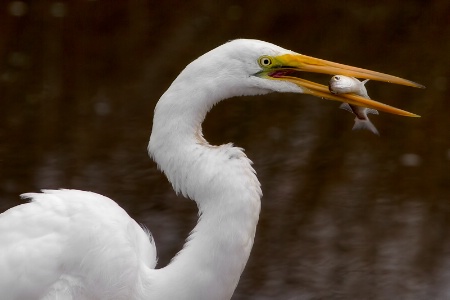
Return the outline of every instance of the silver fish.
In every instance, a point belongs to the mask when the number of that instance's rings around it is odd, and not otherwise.
[[[336,94],[353,93],[366,98],[370,99],[367,92],[365,85],[369,80],[360,81],[354,77],[350,77],[342,75],[334,75],[330,80],[329,85],[329,89],[331,93]],[[365,129],[369,130],[375,134],[379,135],[379,132],[369,119],[367,114],[378,114],[378,111],[374,109],[358,106],[346,103],[342,103],[340,106],[341,109],[344,109],[352,113],[356,116],[354,125],[352,130],[359,129]]]

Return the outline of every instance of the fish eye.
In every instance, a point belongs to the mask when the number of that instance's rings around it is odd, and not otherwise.
[[[341,79],[340,76],[336,75],[335,77],[334,75],[334,79],[338,81]]]
[[[263,57],[260,57],[258,61],[260,66],[263,67],[269,67],[272,63],[272,59],[270,57],[266,56],[261,56]]]

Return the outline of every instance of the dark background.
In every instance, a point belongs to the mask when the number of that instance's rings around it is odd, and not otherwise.
[[[180,248],[197,219],[195,203],[175,195],[166,179],[149,158],[146,151],[154,107],[160,96],[186,64],[205,52],[229,40],[241,37],[261,39],[304,54],[404,77],[426,85],[425,90],[374,82],[367,83],[369,95],[374,99],[420,114],[420,120],[385,114],[370,117],[382,136],[376,136],[368,131],[352,131],[353,116],[338,108],[339,104],[305,95],[274,94],[266,96],[237,98],[223,102],[213,109],[204,123],[205,138],[216,144],[231,142],[244,148],[253,161],[263,188],[262,210],[254,248],[233,299],[450,299],[450,103],[448,96],[450,61],[450,4],[448,0],[426,1],[125,1],[2,1],[0,7],[0,212],[21,203],[18,194],[45,188],[71,188],[95,191],[116,200],[133,218],[151,229],[156,241],[160,260],[158,266],[164,266]],[[325,84],[330,77],[322,76],[318,80]]]

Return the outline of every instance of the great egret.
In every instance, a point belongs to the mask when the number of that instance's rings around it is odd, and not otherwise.
[[[252,248],[260,207],[261,188],[251,163],[242,150],[231,145],[212,146],[203,138],[201,126],[207,112],[217,103],[226,98],[243,95],[258,95],[273,92],[303,93],[407,116],[417,115],[355,95],[332,95],[325,86],[298,78],[304,72],[339,74],[389,82],[416,87],[421,85],[397,77],[305,56],[262,41],[241,39],[229,42],[203,55],[186,67],[162,96],[156,106],[148,151],[172,184],[175,191],[196,201],[201,216],[182,249],[168,265],[156,270],[156,248],[150,233],[143,229],[121,208],[109,198],[90,192],[75,190],[48,190],[21,195],[33,201],[9,209],[0,216],[0,294],[2,299],[188,299],[230,299],[237,285]]]

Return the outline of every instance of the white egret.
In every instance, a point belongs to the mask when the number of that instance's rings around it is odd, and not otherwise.
[[[201,124],[207,112],[219,101],[235,96],[265,94],[271,92],[305,93],[406,116],[416,115],[355,95],[332,95],[325,86],[298,78],[302,71],[353,76],[419,87],[413,82],[396,77],[301,55],[266,42],[242,39],[229,42],[205,54],[187,66],[162,96],[155,109],[153,125],[148,151],[172,184],[175,191],[196,201],[201,216],[183,248],[167,266],[156,270],[156,249],[151,235],[140,227],[125,211],[109,198],[90,192],[74,190],[45,190],[40,193],[23,194],[32,202],[13,207],[0,215],[0,294],[2,299],[177,299],[201,300],[230,299],[237,285],[252,248],[260,207],[261,188],[251,163],[242,150],[231,145],[211,146],[202,136]]]

